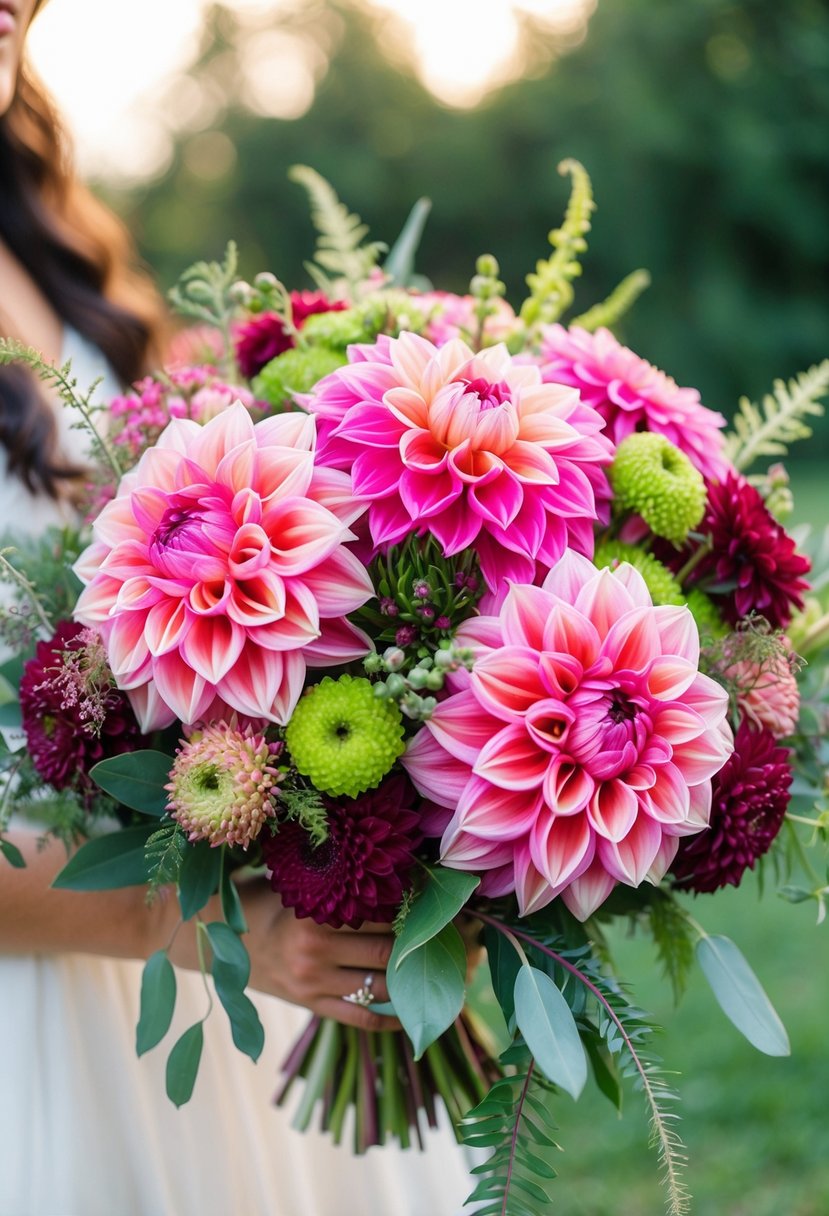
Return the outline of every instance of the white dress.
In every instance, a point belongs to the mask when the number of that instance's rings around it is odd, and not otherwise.
[[[0,1216],[455,1216],[472,1187],[464,1157],[448,1131],[430,1134],[427,1153],[387,1146],[358,1159],[317,1133],[299,1133],[290,1128],[290,1113],[273,1107],[279,1064],[307,1019],[306,1011],[254,993],[266,1033],[265,1051],[255,1065],[233,1047],[224,1011],[216,1007],[206,1023],[204,1052],[193,1100],[179,1111],[165,1098],[165,1059],[178,1034],[204,1015],[206,1000],[200,975],[179,971],[177,1009],[173,1029],[161,1045],[138,1061],[134,1051],[142,963],[79,955],[0,957]],[[54,504],[29,496],[0,466],[0,521],[24,521],[32,533],[56,521]],[[65,351],[82,386],[93,379],[101,357],[70,330]],[[78,453],[79,433],[62,427],[66,455]],[[0,881],[13,881],[13,870],[0,867]],[[98,391],[118,391],[112,382]]]

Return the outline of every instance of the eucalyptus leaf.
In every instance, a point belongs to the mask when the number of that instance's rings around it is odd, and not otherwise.
[[[415,203],[399,235],[391,248],[382,269],[389,277],[393,286],[404,288],[409,286],[414,270],[415,258],[432,205],[428,198],[420,198]]]
[[[199,841],[187,846],[181,865],[178,878],[178,891],[182,917],[186,921],[204,908],[210,898],[216,891],[219,885],[222,863],[222,846],[213,847],[206,841]]]
[[[704,936],[697,943],[696,954],[704,974],[723,1012],[748,1041],[760,1051],[771,1056],[789,1056],[790,1048],[787,1032],[758,979],[734,942],[723,936]]]
[[[4,839],[0,839],[0,851],[13,868],[21,869],[26,868],[26,862],[20,850],[11,842]]]
[[[173,762],[172,757],[156,750],[145,749],[127,753],[101,761],[92,767],[89,774],[99,787],[123,805],[131,809],[159,818],[163,816],[167,807],[168,795],[165,789]]]
[[[203,1029],[202,1022],[197,1022],[182,1034],[174,1046],[167,1061],[166,1072],[166,1092],[171,1101],[178,1107],[186,1104],[191,1098],[197,1075],[203,1047]]]
[[[232,1037],[237,1049],[255,1061],[259,1058],[264,1046],[265,1032],[256,1009],[252,1002],[239,985],[239,970],[215,957],[212,966],[212,975],[217,994],[229,1018]]]
[[[562,993],[547,974],[529,965],[522,965],[516,980],[514,993],[516,1022],[529,1048],[545,1076],[553,1083],[561,1087],[575,1099],[579,1097],[587,1078],[587,1061],[573,1014]]]
[[[438,866],[426,868],[426,883],[414,901],[394,945],[390,963],[391,969],[397,969],[410,953],[418,948],[435,936],[458,914],[480,882],[480,877],[461,871]]]
[[[416,1060],[452,1024],[463,1006],[466,965],[466,951],[458,930],[450,922],[435,936],[407,955],[398,968],[388,967],[387,978],[390,998],[398,1017],[412,1042]]]
[[[244,990],[250,976],[250,959],[246,948],[239,935],[223,922],[217,921],[206,925],[206,930],[214,958],[214,968],[217,961],[225,967],[223,974],[225,983],[230,983],[231,972],[236,978],[236,986],[240,991]]]
[[[78,850],[52,881],[52,888],[81,891],[105,890],[145,884],[148,880],[148,865],[145,853],[147,839],[156,829],[154,824],[150,823],[126,828],[88,841]]]
[[[22,724],[21,707],[18,701],[11,701],[0,706],[0,727],[3,727],[16,730],[21,728]]]
[[[223,861],[220,884],[220,891],[222,912],[227,923],[237,934],[247,933],[248,928],[237,886],[233,881],[227,864],[228,858],[226,852],[223,856]]]
[[[594,1035],[589,1035],[583,1041],[593,1072],[597,1087],[614,1106],[620,1114],[622,1110],[623,1092],[613,1058],[605,1047],[596,1041]]]
[[[484,931],[484,942],[494,991],[508,1027],[514,1017],[514,989],[517,976],[522,964],[520,956],[504,934],[486,924]]]
[[[142,975],[140,999],[140,1015],[136,1033],[136,1049],[139,1056],[154,1047],[164,1038],[171,1024],[176,1001],[176,982],[175,973],[165,950],[158,950],[147,960]]]

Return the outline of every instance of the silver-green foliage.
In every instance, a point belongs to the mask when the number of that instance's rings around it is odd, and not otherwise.
[[[349,212],[328,181],[312,168],[302,165],[294,165],[289,172],[289,177],[306,189],[310,200],[312,220],[318,233],[318,240],[313,262],[306,264],[306,269],[320,289],[330,296],[342,295],[341,286],[345,285],[348,297],[353,300],[359,289],[377,264],[380,255],[387,248],[380,242],[364,243],[369,231],[358,216]]]
[[[726,438],[725,456],[741,471],[748,470],[757,458],[785,456],[791,443],[811,437],[812,431],[805,419],[820,416],[825,412],[820,399],[829,393],[829,358],[785,383],[782,379],[774,382],[773,393],[764,395],[761,406],[744,397],[740,399],[738,411],[733,422],[733,428]]]

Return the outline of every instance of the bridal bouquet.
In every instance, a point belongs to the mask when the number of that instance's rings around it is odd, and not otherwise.
[[[317,292],[291,292],[270,273],[240,281],[232,246],[224,263],[192,267],[173,300],[195,324],[177,337],[169,367],[98,411],[62,369],[7,341],[0,358],[27,361],[80,409],[98,456],[87,527],[1,557],[18,597],[3,626],[19,657],[4,667],[4,823],[13,808],[82,843],[56,881],[63,888],[175,887],[239,1049],[256,1059],[264,1033],[245,989],[250,975],[238,882],[258,866],[286,907],[331,926],[394,921],[388,1007],[376,1003],[369,978],[348,999],[399,1018],[406,1033],[364,1032],[315,1018],[287,1061],[282,1098],[303,1078],[297,1124],[315,1117],[339,1140],[352,1107],[356,1151],[389,1138],[418,1139],[441,1097],[467,1144],[490,1150],[470,1199],[483,1213],[542,1213],[550,1202],[556,1093],[580,1094],[589,1074],[616,1105],[626,1077],[645,1095],[674,1213],[686,1207],[670,1090],[649,1045],[651,1028],[614,975],[603,926],[627,916],[651,931],[660,963],[680,989],[694,953],[728,1018],[764,1053],[786,1054],[786,1032],[736,944],[697,925],[680,893],[714,893],[772,854],[784,869],[798,818],[825,835],[827,680],[821,660],[829,619],[807,580],[811,562],[780,523],[792,501],[781,465],[751,477],[748,468],[805,435],[829,383],[829,361],[740,412],[727,435],[724,418],[619,342],[611,331],[648,280],[637,271],[606,300],[565,324],[594,203],[582,166],[565,162],[573,187],[567,213],[518,313],[507,304],[494,257],[481,257],[467,296],[449,295],[414,277],[411,265],[428,206],[419,203],[388,258],[311,169],[294,171],[309,191],[321,241],[311,269]],[[168,1032],[175,999],[174,970],[163,950],[145,964],[137,1050],[153,1049]],[[203,1034],[198,1022],[170,1050],[169,1097],[186,1103],[196,1079]],[[468,955],[461,929],[484,944],[487,958],[467,989]],[[828,890],[788,886],[789,899],[823,902]],[[218,892],[223,918],[205,921],[202,911]],[[792,814],[794,774],[804,814]],[[12,866],[21,860],[8,840],[0,843]]]

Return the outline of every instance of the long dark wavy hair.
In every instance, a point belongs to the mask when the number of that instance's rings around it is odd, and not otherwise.
[[[131,240],[122,224],[75,177],[60,118],[42,86],[25,65],[20,70],[15,97],[8,111],[0,119],[0,235],[63,321],[75,328],[100,350],[124,384],[135,381],[159,358],[164,311],[147,275],[138,268]],[[79,470],[67,466],[56,449],[55,416],[33,377],[19,367],[0,368],[0,442],[7,451],[9,469],[33,492],[59,497],[66,479],[77,476]]]

